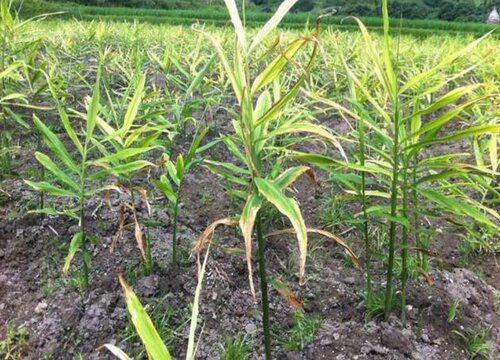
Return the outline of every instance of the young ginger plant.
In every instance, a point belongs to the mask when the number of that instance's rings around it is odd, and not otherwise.
[[[233,122],[234,136],[224,136],[223,141],[234,157],[243,165],[226,162],[209,161],[208,165],[215,172],[229,180],[238,191],[245,204],[238,219],[220,219],[211,224],[202,235],[195,249],[199,252],[219,224],[239,226],[243,235],[251,290],[255,299],[252,265],[252,234],[255,227],[259,256],[259,268],[262,304],[266,359],[271,359],[271,344],[265,251],[265,239],[262,227],[261,210],[264,203],[268,202],[290,221],[294,233],[297,238],[300,258],[299,277],[301,285],[305,282],[305,274],[308,237],[308,232],[314,232],[325,235],[336,242],[340,242],[357,263],[357,259],[347,246],[338,238],[331,234],[306,227],[298,202],[286,194],[287,190],[297,179],[300,175],[310,171],[307,166],[299,166],[283,169],[287,156],[287,148],[281,140],[290,134],[308,134],[307,137],[294,138],[288,146],[295,146],[311,137],[318,137],[328,141],[337,142],[335,138],[324,128],[307,120],[306,116],[299,114],[292,116],[291,106],[308,75],[319,47],[319,21],[313,34],[297,38],[283,46],[279,40],[259,55],[257,50],[298,0],[288,0],[283,2],[272,17],[257,33],[253,40],[249,42],[234,0],[225,0],[236,34],[235,46],[231,54],[224,51],[219,41],[209,34],[204,33],[213,45],[223,66],[226,75],[230,82],[238,104],[238,112]],[[281,92],[288,80],[285,76],[285,68],[290,64],[294,64],[298,72],[298,77],[288,90]],[[312,49],[305,63],[301,64],[299,56],[310,44]],[[233,65],[228,59],[233,55]],[[271,61],[264,61],[271,56]],[[262,67],[259,73],[254,72]],[[299,59],[295,64],[295,57]]]

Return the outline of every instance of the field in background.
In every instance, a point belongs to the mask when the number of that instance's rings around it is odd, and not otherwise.
[[[208,9],[184,10],[170,10],[109,7],[86,6],[44,1],[45,0],[28,0],[23,3],[21,14],[24,18],[46,13],[57,12],[65,12],[56,16],[64,18],[73,18],[81,20],[96,20],[122,22],[131,22],[136,21],[160,24],[162,23],[174,25],[189,25],[197,22],[221,26],[227,25],[230,17],[224,7],[216,7]],[[481,35],[496,28],[498,26],[479,23],[463,22],[452,22],[436,20],[408,20],[392,19],[392,30],[394,34],[400,33],[418,36],[428,36],[440,34],[449,36],[467,34]],[[315,20],[314,15],[306,14],[288,14],[280,26],[284,28],[302,29],[306,26],[314,24]],[[323,24],[334,29],[352,31],[358,31],[357,26],[353,21],[342,16],[324,17]],[[259,26],[269,19],[271,14],[262,12],[248,11],[246,15],[246,24],[250,26]],[[362,17],[363,22],[372,30],[381,31],[383,19],[374,17]],[[493,36],[499,36],[496,32]]]

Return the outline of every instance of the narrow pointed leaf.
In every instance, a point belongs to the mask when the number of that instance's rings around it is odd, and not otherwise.
[[[236,5],[235,0],[224,0],[227,8],[230,15],[231,20],[234,27],[237,38],[241,48],[241,50],[246,51],[246,46],[245,31],[239,15],[238,9]]]
[[[36,151],[35,156],[38,161],[57,178],[59,182],[68,186],[76,192],[80,191],[78,184],[69,176],[56,165],[49,157],[42,153]]]
[[[171,360],[172,358],[168,350],[163,341],[157,332],[150,318],[132,289],[127,285],[124,279],[120,275],[119,280],[124,292],[125,299],[128,311],[132,322],[148,353],[152,360]]]
[[[208,247],[205,256],[202,266],[198,270],[198,279],[194,297],[192,311],[191,315],[189,336],[188,341],[188,345],[186,355],[186,360],[195,360],[197,349],[194,345],[195,341],[195,337],[199,314],[199,305],[200,301],[203,282],[206,271],[206,267],[209,254],[210,247]]]
[[[63,272],[66,276],[68,274],[69,270],[72,260],[82,244],[83,238],[84,235],[82,231],[78,231],[73,237],[70,243],[69,250],[65,260],[65,263],[63,268]]]
[[[267,36],[268,36],[270,32],[276,28],[283,18],[290,10],[295,4],[297,0],[284,0],[269,21],[263,26],[254,38],[248,50],[249,55]]]
[[[55,186],[47,182],[34,182],[26,180],[24,180],[26,184],[27,184],[35,189],[55,196],[62,197],[78,198],[78,194],[75,193]]]
[[[61,161],[72,171],[76,174],[80,173],[79,169],[66,149],[64,145],[52,131],[42,122],[34,115],[34,122],[36,127],[42,134],[47,144],[53,153],[58,156]]]
[[[296,166],[298,167],[293,167],[288,169],[277,177],[274,181],[279,187],[283,190],[290,186],[292,184],[297,180],[299,176],[311,169],[310,168],[306,166]]]
[[[239,221],[239,226],[242,232],[245,244],[245,252],[248,270],[249,274],[248,273],[251,292],[255,302],[256,300],[256,296],[253,279],[252,260],[252,234],[257,214],[260,209],[262,205],[262,199],[260,196],[252,194],[248,198],[246,203],[242,211]]]
[[[299,271],[300,283],[303,284],[304,280],[307,252],[307,231],[298,203],[293,199],[285,196],[277,184],[268,180],[260,178],[256,178],[255,183],[260,193],[284,215],[290,220],[297,236],[298,242],[300,262]]]
[[[291,60],[304,45],[308,42],[307,39],[299,38],[294,41],[281,53],[272,61],[268,64],[266,68],[257,76],[252,85],[251,94],[255,94],[261,89],[270,83],[275,79],[281,74],[283,69]]]
[[[108,350],[119,359],[122,360],[132,360],[129,356],[120,349],[114,345],[110,344],[106,344],[102,346]]]
[[[128,133],[134,122],[137,116],[139,108],[144,92],[145,83],[145,79],[144,75],[140,74],[138,78],[138,84],[134,95],[127,108],[126,114],[125,114],[122,128],[120,130],[120,135],[123,137]]]

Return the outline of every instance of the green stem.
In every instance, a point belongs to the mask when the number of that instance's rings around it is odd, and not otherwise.
[[[86,224],[85,221],[85,202],[83,180],[82,185],[80,196],[80,230],[82,233],[82,242],[83,262],[84,284],[85,289],[88,289],[89,281],[89,271],[88,264],[86,259],[87,255],[87,241],[85,229]]]
[[[80,174],[80,195],[79,199],[80,203],[80,230],[82,233],[82,245],[81,245],[83,256],[84,287],[87,291],[89,284],[89,268],[87,258],[88,260],[89,255],[87,251],[86,223],[85,220],[85,209],[86,201],[85,197],[86,177],[86,161],[88,148],[88,144],[89,143],[85,142],[82,158]]]
[[[0,166],[2,167],[2,171],[6,174],[10,174],[11,172],[10,154],[8,153],[9,143],[7,136],[7,118],[5,114],[3,106],[2,105],[0,115],[0,122],[2,122],[2,135],[0,139],[0,153],[2,149],[4,151],[3,155],[0,155]],[[4,71],[6,67],[5,61],[6,63],[7,31],[7,26],[8,25],[4,24],[3,29],[2,44],[2,48],[0,60],[0,71]],[[1,81],[0,96],[3,96],[5,91],[5,77],[2,77]]]
[[[172,264],[174,268],[177,267],[177,229],[178,219],[179,207],[180,199],[181,187],[180,184],[176,195],[176,199],[174,207],[173,217],[174,217],[173,221],[172,238]]]
[[[40,163],[39,166],[39,181],[44,181],[45,177],[45,168]],[[39,206],[40,210],[44,209],[44,196],[45,194],[42,190],[40,193],[40,202]],[[41,143],[42,140],[40,136],[38,136],[37,139],[37,151],[41,151],[42,144]]]
[[[45,205],[44,207],[45,201],[44,201],[45,196],[43,195],[45,195],[44,191],[41,191],[40,194],[40,210],[44,209]],[[40,180],[43,181],[45,177],[45,168],[42,166],[40,166]]]
[[[260,210],[257,215],[256,222],[256,234],[258,242],[259,265],[259,269],[261,292],[262,307],[263,319],[264,341],[265,349],[265,360],[271,360],[271,340],[270,329],[269,310],[268,289],[266,269],[265,242],[262,232],[261,219],[261,215]]]
[[[393,169],[391,189],[391,216],[389,234],[389,252],[388,265],[386,277],[386,289],[385,293],[384,316],[386,321],[389,317],[392,308],[393,296],[393,289],[392,287],[393,277],[394,259],[397,223],[393,220],[397,216],[398,198],[398,185],[399,163],[399,116],[400,118],[399,109],[399,103],[397,99],[393,99],[395,110],[394,117],[394,140],[392,157],[393,165]]]
[[[417,168],[415,160],[413,165],[412,184],[412,202],[414,217],[414,227],[413,229],[415,246],[419,249],[423,247],[420,237],[420,218],[418,197],[417,190]],[[425,253],[421,251],[418,251],[419,266],[424,270],[425,257]]]
[[[403,226],[402,241],[402,262],[401,285],[401,320],[404,326],[406,323],[406,296],[408,277],[408,241],[409,233],[407,227]],[[402,194],[403,198],[403,217],[408,219],[408,206],[407,183],[407,178],[406,165],[404,166]]]
[[[371,247],[368,230],[368,217],[367,212],[366,189],[366,174],[363,170],[361,173],[361,196],[362,200],[363,222],[363,233],[365,245],[365,262],[366,278],[367,284],[366,286],[367,298],[368,302],[372,296],[371,266]],[[360,162],[361,166],[365,167],[365,149],[364,126],[364,122],[362,116],[358,123],[358,129],[360,141],[359,145],[360,155]]]

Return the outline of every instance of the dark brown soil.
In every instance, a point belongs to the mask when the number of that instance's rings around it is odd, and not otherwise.
[[[188,326],[181,325],[188,314],[196,283],[195,257],[189,255],[191,246],[208,224],[217,219],[233,215],[236,211],[224,192],[220,179],[199,166],[188,177],[183,196],[180,224],[180,237],[185,254],[182,268],[172,269],[170,265],[171,220],[160,198],[151,200],[153,207],[153,218],[161,222],[161,226],[150,229],[154,258],[158,265],[153,275],[141,277],[140,256],[131,233],[126,233],[115,255],[109,255],[110,244],[118,226],[118,212],[108,208],[101,198],[96,198],[89,202],[87,216],[90,232],[99,241],[92,249],[91,285],[86,293],[79,293],[73,285],[72,279],[63,277],[61,271],[69,239],[77,228],[76,222],[55,216],[28,215],[27,210],[37,205],[38,195],[19,180],[6,180],[0,184],[10,195],[1,197],[0,212],[0,339],[5,339],[7,327],[25,327],[29,332],[29,345],[20,353],[22,359],[77,359],[79,354],[84,359],[106,359],[112,356],[96,348],[105,343],[114,343],[130,353],[137,353],[142,348],[138,340],[126,341],[127,316],[116,276],[121,273],[126,275],[144,304],[175,314],[172,324],[178,330],[168,339],[176,358],[182,358],[188,335]],[[296,276],[296,241],[291,235],[269,240],[267,251],[270,278],[285,281],[293,292],[303,301],[307,317],[317,317],[323,321],[315,340],[300,351],[284,350],[282,343],[291,325],[292,307],[275,289],[270,291],[272,324],[275,337],[274,356],[279,359],[383,359],[459,360],[468,358],[459,339],[452,331],[482,325],[491,327],[491,340],[498,350],[500,342],[500,324],[499,303],[500,277],[493,256],[481,256],[467,268],[463,268],[457,250],[460,238],[445,231],[433,240],[438,260],[431,274],[435,284],[431,285],[423,278],[410,283],[408,301],[408,322],[404,326],[395,315],[386,322],[365,320],[360,293],[365,281],[357,270],[349,266],[336,246],[315,238],[311,240],[306,285],[298,286]],[[262,359],[261,315],[259,305],[253,303],[247,280],[246,266],[241,256],[230,252],[225,248],[242,247],[242,240],[233,229],[225,229],[217,233],[215,239],[218,246],[212,248],[203,293],[201,316],[203,322],[199,355],[199,359],[217,359],[226,338],[238,334],[245,336],[254,351],[252,359]],[[296,190],[308,225],[317,226],[320,200],[327,190],[313,185],[304,177],[297,183]],[[27,151],[19,157],[28,166],[19,170],[21,176],[34,166],[31,154]],[[447,319],[449,309],[455,301],[461,301],[455,321],[450,324]],[[210,151],[218,159],[228,156],[221,147]],[[119,205],[119,198],[113,198],[113,206]],[[353,236],[348,242],[356,244],[358,240]],[[141,216],[146,216],[146,210],[142,205]],[[80,266],[78,259],[73,269]]]

